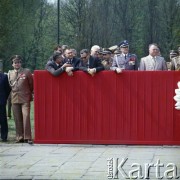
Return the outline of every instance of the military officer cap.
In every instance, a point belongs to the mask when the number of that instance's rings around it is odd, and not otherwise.
[[[170,55],[178,55],[178,52],[174,50],[170,50]]]
[[[101,47],[100,48],[98,52],[98,54],[103,54],[103,51]]]
[[[117,51],[118,46],[116,45],[109,47],[108,49],[112,51],[113,53],[116,49]]]
[[[114,54],[121,54],[121,51],[118,49],[114,51]]]
[[[129,44],[127,40],[125,40],[121,42],[117,45],[121,48],[124,48],[129,47]]]
[[[112,54],[111,50],[107,49],[104,49],[102,53],[103,55],[108,54]]]
[[[12,64],[17,61],[20,62],[22,62],[23,58],[19,55],[15,55],[10,58],[10,59],[12,62]]]

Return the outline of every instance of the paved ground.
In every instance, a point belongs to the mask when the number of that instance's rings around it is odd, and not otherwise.
[[[162,175],[164,180],[171,176],[175,179],[176,175],[180,175],[180,146],[133,146],[111,145],[41,145],[13,144],[0,143],[0,179],[83,179],[104,180],[113,177],[117,179],[125,179],[126,173],[132,180],[135,175],[139,180],[141,175],[145,176],[142,179],[149,176],[152,179],[158,179]],[[149,168],[149,175],[147,174],[150,162],[153,167]],[[119,169],[118,174],[116,174],[117,170],[119,164]],[[167,175],[168,169],[171,173]],[[160,167],[162,163],[165,167]],[[133,171],[137,171],[133,174],[131,172]],[[119,158],[117,162],[116,158]],[[114,176],[112,175],[114,170]]]

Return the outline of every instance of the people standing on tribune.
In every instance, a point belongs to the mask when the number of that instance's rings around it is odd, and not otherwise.
[[[16,131],[16,143],[26,142],[27,143],[32,144],[31,128],[30,123],[30,102],[32,101],[33,85],[33,78],[31,73],[30,70],[22,68],[22,57],[18,55],[15,55],[11,57],[12,65],[14,69],[9,71],[8,75],[9,81],[9,83],[12,89],[11,95],[12,101],[12,108],[15,121]]]
[[[1,72],[0,73],[0,120],[1,132],[1,136],[2,142],[6,142],[7,141],[8,133],[8,127],[6,111],[6,106],[7,100],[11,90],[8,82],[8,78],[7,75]]]
[[[167,70],[167,66],[165,61],[163,57],[159,56],[159,49],[157,44],[150,44],[149,47],[149,55],[145,57],[141,58],[139,70],[146,71],[152,71],[163,70]]]
[[[124,70],[138,70],[138,63],[137,56],[134,54],[129,53],[129,44],[127,40],[122,41],[118,46],[120,47],[121,54],[118,54],[114,55],[113,61],[112,65],[111,70],[113,70],[118,73],[121,73],[123,69]]]

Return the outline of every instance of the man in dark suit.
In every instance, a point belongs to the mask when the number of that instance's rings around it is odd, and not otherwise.
[[[7,100],[11,90],[8,82],[8,78],[7,75],[6,75],[1,72],[0,73],[0,118],[1,134],[1,138],[3,142],[6,142],[7,141],[8,131],[7,117],[6,112],[6,106]]]
[[[88,73],[93,76],[98,72],[104,70],[104,68],[99,58],[94,57],[90,55],[90,52],[86,49],[84,49],[80,51],[81,60],[79,68],[79,70],[83,70],[83,71]]]
[[[65,55],[64,63],[70,64],[72,66],[70,67],[66,67],[65,71],[66,71],[69,76],[72,76],[73,75],[73,71],[79,70],[78,69],[80,61],[81,60],[75,57],[74,56],[73,50],[69,48],[67,49],[66,49],[64,53]]]
[[[48,71],[54,76],[58,76],[59,75],[65,71],[66,67],[72,67],[72,65],[67,63],[64,63],[63,65],[63,60],[62,53],[58,52],[60,53],[57,52],[53,54],[52,60],[49,60],[46,65],[45,68]]]

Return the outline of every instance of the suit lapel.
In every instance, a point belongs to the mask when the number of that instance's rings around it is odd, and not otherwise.
[[[92,68],[93,66],[93,60],[92,56],[90,56],[89,61],[89,67]]]
[[[57,64],[53,61],[54,67],[56,71],[58,68]]]
[[[152,70],[154,70],[155,65],[154,64],[152,59],[151,56],[148,56],[147,59],[146,64],[147,62],[147,69]]]
[[[128,62],[130,58],[129,54],[126,55],[125,63],[127,63]],[[124,58],[125,58],[125,57],[124,56]]]

